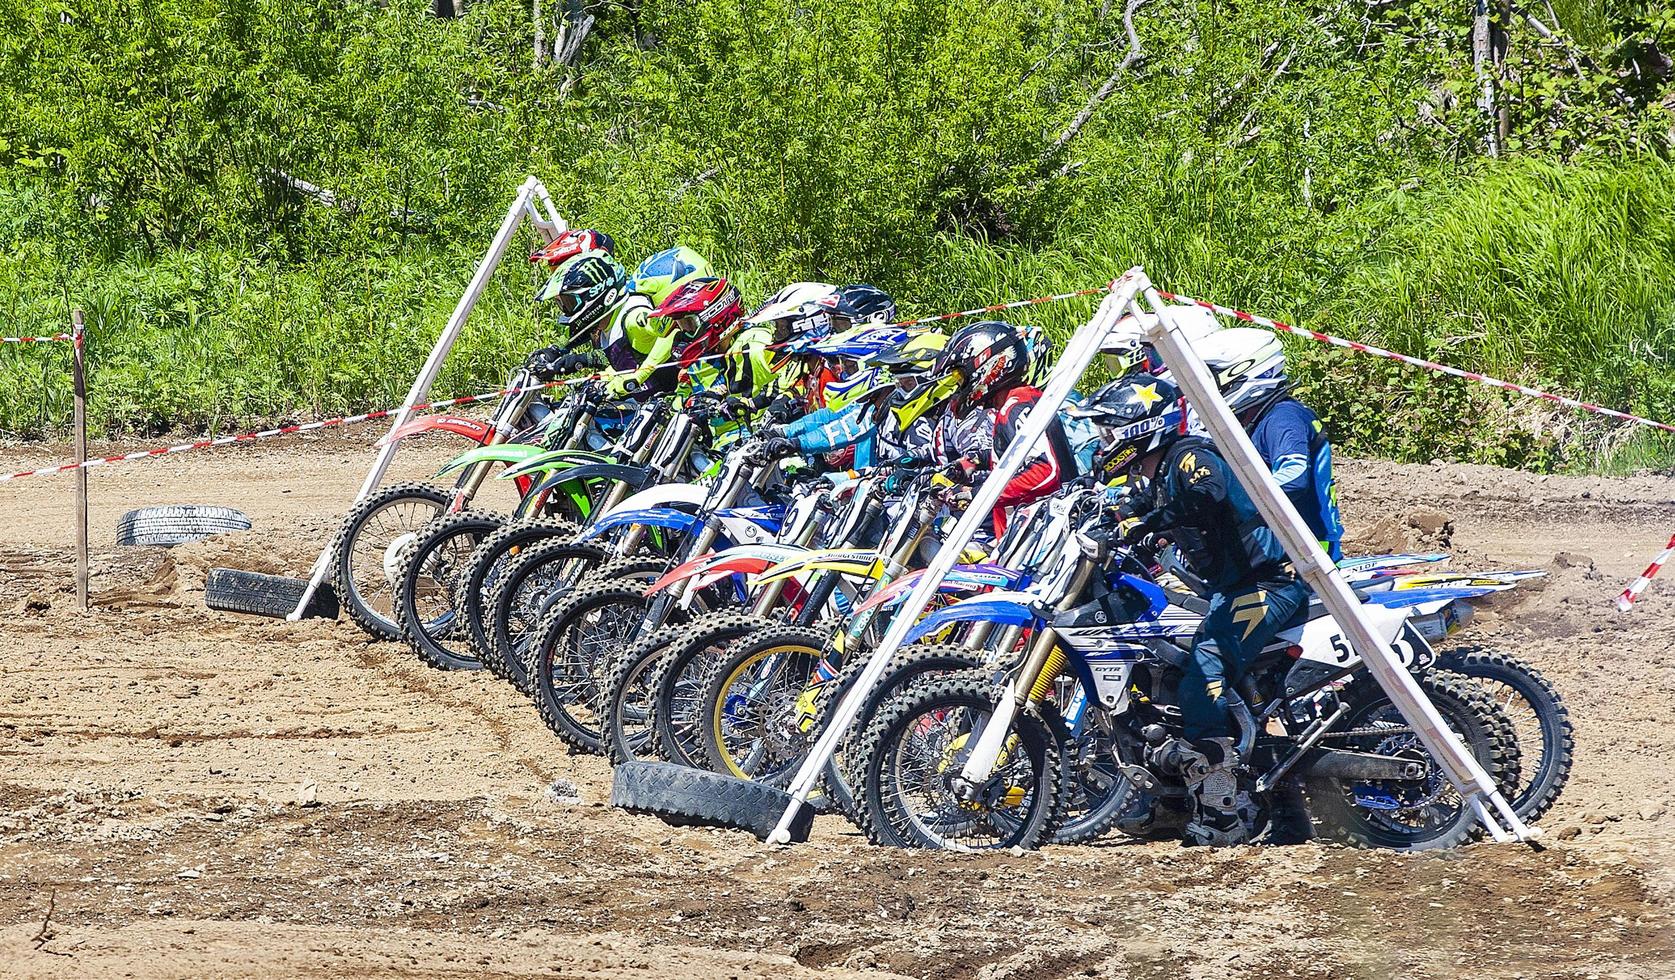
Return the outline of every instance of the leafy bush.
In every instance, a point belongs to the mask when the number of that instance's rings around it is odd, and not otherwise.
[[[400,397],[520,179],[539,173],[571,221],[610,230],[629,259],[678,240],[704,251],[755,300],[788,280],[875,281],[919,313],[1094,285],[1137,263],[1169,288],[1665,417],[1675,415],[1675,182],[1666,159],[1669,13],[1653,3],[1561,4],[1556,44],[1515,23],[1498,94],[1509,115],[1508,160],[1483,157],[1495,120],[1478,110],[1465,8],[1436,0],[1381,4],[1085,0],[658,0],[585,7],[597,20],[576,65],[534,64],[530,0],[474,0],[459,21],[435,21],[425,0],[108,0],[0,0],[0,293],[18,333],[55,330],[72,303],[93,314],[94,420],[111,431],[222,428],[389,404]],[[1292,348],[1300,384],[1350,451],[1416,458],[1447,456],[1540,467],[1596,458],[1608,438],[1598,425],[1510,404],[1505,395],[1326,350]],[[496,277],[438,390],[490,386],[545,331],[532,272],[514,261]],[[37,350],[0,350],[0,424],[34,436],[68,417],[61,359]],[[1031,308],[1028,315],[1062,336],[1092,308],[1088,302]],[[546,2],[548,37],[583,4]]]

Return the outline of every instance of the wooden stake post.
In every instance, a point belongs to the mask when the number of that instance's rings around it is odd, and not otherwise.
[[[89,587],[89,513],[87,468],[83,465],[87,458],[86,394],[84,329],[83,312],[76,308],[72,313],[72,373],[74,412],[74,435],[76,468],[76,566],[75,579],[78,607],[85,612],[90,608]]]

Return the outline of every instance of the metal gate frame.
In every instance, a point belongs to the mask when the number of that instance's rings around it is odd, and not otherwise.
[[[1155,346],[1180,387],[1297,568],[1340,625],[1374,677],[1496,841],[1530,841],[1539,833],[1523,824],[1474,757],[1446,725],[1432,703],[1378,635],[1346,581],[1322,551],[1256,451],[1185,334],[1184,325],[1163,302],[1143,270],[1136,265],[1114,281],[1093,317],[1070,338],[1037,403],[1026,412],[1019,432],[974,493],[974,497],[894,617],[880,644],[868,655],[859,678],[840,703],[790,785],[791,800],[768,841],[788,845],[791,823],[816,787],[828,761],[891,660],[1010,479],[1033,454],[1076,383],[1125,314],[1136,314],[1124,327]]]
[[[545,240],[551,242],[569,228],[559,215],[549,192],[538,178],[530,176],[519,188],[489,248],[475,270],[446,325],[416,377],[392,423],[391,432],[399,429],[408,419],[414,405],[423,402],[493,273],[500,263],[523,219],[528,218]],[[286,618],[292,621],[299,620],[330,569],[334,542],[328,542],[314,564],[309,581],[296,607]],[[378,488],[398,449],[399,442],[391,440],[383,445],[352,503],[360,501]]]

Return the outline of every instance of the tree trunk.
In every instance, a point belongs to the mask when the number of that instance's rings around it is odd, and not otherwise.
[[[1494,52],[1493,31],[1489,9],[1489,0],[1475,0],[1472,37],[1472,60],[1474,73],[1479,85],[1478,105],[1487,122],[1486,150],[1490,157],[1499,157],[1501,149],[1501,118],[1496,106],[1495,77],[1493,66],[1497,61]]]
[[[541,0],[531,0],[533,33],[533,67],[537,72],[542,68],[546,55],[545,27],[541,4]]]

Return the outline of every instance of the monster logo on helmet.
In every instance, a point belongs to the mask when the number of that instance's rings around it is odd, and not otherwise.
[[[716,277],[708,261],[691,249],[681,246],[675,246],[653,254],[642,261],[628,281],[628,290],[647,296],[655,306],[661,305],[676,289],[694,280]]]
[[[567,328],[568,344],[573,345],[583,339],[583,335],[598,324],[626,297],[628,278],[625,268],[607,252],[595,250],[575,255],[560,265],[536,297],[539,302],[556,301],[560,310],[559,324]]]

